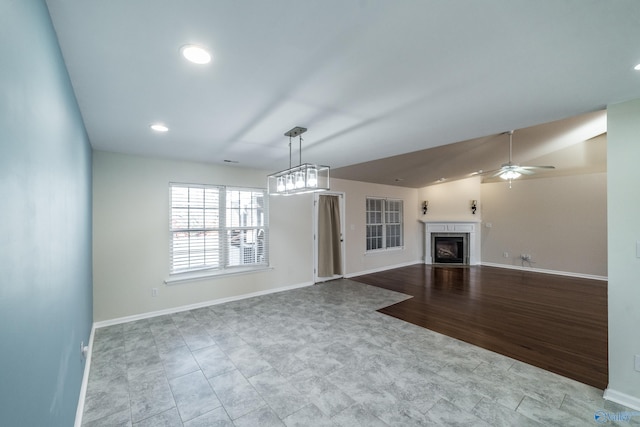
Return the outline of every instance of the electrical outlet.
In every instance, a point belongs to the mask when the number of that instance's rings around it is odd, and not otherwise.
[[[505,251],[504,253],[503,251],[503,256],[504,258],[508,258],[509,257],[509,253]]]
[[[158,293],[158,288],[152,288],[152,297],[157,297]]]
[[[636,354],[635,357],[635,370],[639,372],[640,372],[640,354]]]

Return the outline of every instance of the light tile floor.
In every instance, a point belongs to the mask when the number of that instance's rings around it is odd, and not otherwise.
[[[604,401],[600,390],[376,312],[380,308],[404,300],[409,296],[347,280],[339,280],[309,287],[103,328],[96,330],[82,426],[388,426],[543,426],[640,425],[640,414],[626,421],[595,422],[594,413],[617,416],[629,409]]]

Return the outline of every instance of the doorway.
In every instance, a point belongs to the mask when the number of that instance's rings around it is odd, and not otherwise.
[[[314,193],[314,282],[317,283],[344,277],[345,268],[344,209],[345,193],[332,192]]]

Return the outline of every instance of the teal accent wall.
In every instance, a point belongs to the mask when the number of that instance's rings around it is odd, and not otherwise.
[[[44,0],[0,0],[0,426],[73,426],[85,363],[80,351],[81,341],[88,342],[92,323],[92,170],[90,145]]]

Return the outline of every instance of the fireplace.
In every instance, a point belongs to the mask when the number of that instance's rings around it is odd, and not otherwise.
[[[460,264],[469,265],[469,254],[468,233],[431,233],[432,244],[431,246],[433,251],[432,258],[434,264]]]
[[[450,221],[423,221],[425,224],[425,237],[424,244],[425,264],[456,265],[476,265],[480,264],[480,237],[478,227],[478,223],[474,222]],[[440,249],[435,249],[437,245]],[[438,242],[436,246],[436,237]]]

